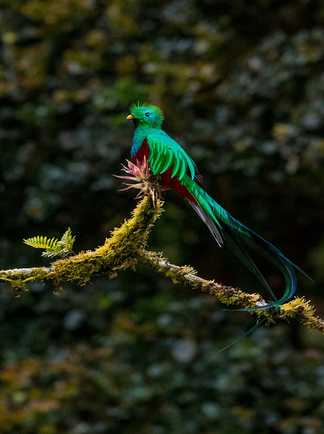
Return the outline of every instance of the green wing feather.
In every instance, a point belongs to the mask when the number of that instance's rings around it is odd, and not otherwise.
[[[149,164],[153,174],[154,175],[164,174],[168,169],[172,169],[172,177],[176,177],[181,182],[185,175],[187,175],[192,179],[194,179],[196,174],[196,167],[194,162],[181,145],[171,138],[168,134],[161,130],[156,130],[156,131],[149,133],[146,138],[150,150],[149,157]]]

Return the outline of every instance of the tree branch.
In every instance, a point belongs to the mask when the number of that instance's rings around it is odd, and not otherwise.
[[[75,282],[81,285],[85,285],[96,275],[104,275],[110,278],[115,278],[119,271],[135,267],[139,261],[144,263],[170,279],[175,283],[212,295],[219,302],[228,306],[239,308],[253,308],[262,307],[265,303],[260,294],[248,292],[199,277],[194,269],[189,266],[178,266],[171,263],[160,253],[147,250],[148,237],[155,223],[162,213],[163,202],[157,198],[153,203],[151,197],[145,196],[137,205],[130,218],[123,223],[120,227],[113,230],[110,237],[106,239],[103,245],[92,251],[81,252],[73,256],[53,262],[50,267],[42,267],[0,270],[0,280],[9,284],[18,291],[27,290],[27,283],[39,281],[51,281],[56,285],[71,282]],[[281,320],[288,321],[294,318],[305,326],[319,331],[324,334],[324,321],[315,314],[315,309],[309,301],[302,297],[298,297],[275,309],[259,309],[255,311],[247,311],[261,318],[263,323],[273,323]]]
[[[73,256],[58,260],[52,263],[50,267],[42,267],[4,270],[0,270],[0,281],[4,281],[8,283],[16,289],[26,289],[26,283],[41,281],[51,281],[57,284],[61,284],[69,282],[74,282],[83,285],[90,281],[94,274],[105,274],[110,278],[115,277],[118,271],[127,269],[135,266],[137,262],[137,250],[144,249],[147,243],[149,234],[155,222],[162,212],[162,202],[158,200],[153,208],[150,197],[145,197],[135,208],[130,219],[126,220],[120,227],[113,230],[110,237],[106,239],[103,245],[92,251],[81,252]]]

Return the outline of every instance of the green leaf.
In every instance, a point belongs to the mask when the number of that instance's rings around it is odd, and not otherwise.
[[[49,238],[46,236],[37,236],[30,238],[22,240],[25,244],[30,246],[34,248],[49,250],[55,250],[59,241],[59,240],[54,237],[53,238]]]
[[[50,238],[46,236],[39,235],[34,237],[23,240],[25,244],[34,248],[43,249],[42,256],[49,258],[60,257],[66,256],[72,253],[73,246],[75,241],[75,236],[72,235],[71,227],[69,227],[62,236],[60,240],[54,237]]]

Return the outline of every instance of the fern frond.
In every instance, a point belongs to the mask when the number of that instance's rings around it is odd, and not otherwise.
[[[23,240],[25,244],[34,248],[43,249],[42,256],[49,258],[60,257],[66,256],[72,253],[73,246],[75,241],[75,236],[73,236],[70,228],[68,228],[63,235],[60,240],[54,237],[50,238],[41,235],[26,239]]]
[[[25,244],[34,248],[40,249],[51,250],[55,250],[57,247],[57,243],[58,245],[59,241],[56,237],[49,238],[46,236],[36,236],[31,238],[25,239],[23,241]]]
[[[59,243],[63,248],[70,252],[71,251],[72,251],[75,240],[76,237],[72,235],[72,232],[70,227],[68,227],[68,228],[63,235]]]

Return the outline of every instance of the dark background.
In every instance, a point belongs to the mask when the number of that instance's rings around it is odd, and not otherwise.
[[[76,250],[96,247],[129,213],[135,204],[131,195],[118,192],[119,184],[112,177],[129,153],[133,128],[125,119],[130,103],[143,100],[161,105],[166,114],[165,128],[187,146],[204,176],[209,191],[234,215],[272,241],[316,280],[313,286],[300,278],[299,295],[306,295],[323,314],[324,252],[323,218],[324,158],[324,5],[323,1],[229,0],[175,0],[171,1],[127,0],[2,0],[0,14],[1,41],[0,52],[0,216],[0,268],[48,264],[37,251],[22,244],[22,239],[39,234],[60,236],[69,225],[77,236]],[[296,323],[276,325],[269,329],[261,329],[223,353],[218,351],[252,324],[249,315],[226,312],[210,298],[173,285],[146,268],[123,274],[113,281],[98,280],[86,287],[67,287],[56,295],[50,286],[39,284],[19,298],[2,284],[0,298],[1,371],[0,376],[0,427],[3,434],[94,434],[98,433],[135,434],[260,434],[269,433],[304,434],[324,433],[324,337],[300,328]],[[218,249],[205,228],[179,198],[168,193],[166,211],[153,232],[151,243],[177,264],[192,264],[202,276],[255,291],[259,286],[229,252]],[[282,282],[276,271],[265,266],[272,284],[279,294]]]

